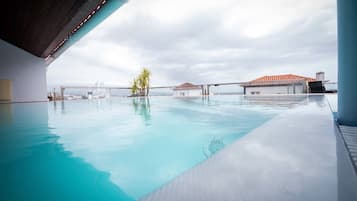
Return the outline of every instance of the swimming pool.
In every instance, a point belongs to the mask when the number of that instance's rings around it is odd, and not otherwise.
[[[0,194],[9,200],[137,200],[171,180],[181,173],[203,161],[227,145],[238,139],[295,104],[301,104],[306,97],[284,96],[258,98],[239,96],[213,96],[208,98],[180,99],[169,97],[133,98],[126,98],[39,103],[11,104],[0,104],[0,143]]]

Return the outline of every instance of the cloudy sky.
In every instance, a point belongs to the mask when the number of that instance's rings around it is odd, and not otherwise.
[[[217,82],[248,81],[257,77],[265,75],[290,73],[308,76],[315,76],[316,71],[325,71],[327,79],[335,81],[337,76],[336,13],[336,0],[200,0],[130,0],[126,4],[60,56],[48,68],[48,85],[53,86],[69,84],[93,84],[98,81],[110,85],[128,86],[132,80],[144,66],[152,71],[152,85],[170,85],[185,82],[192,82],[198,84]]]

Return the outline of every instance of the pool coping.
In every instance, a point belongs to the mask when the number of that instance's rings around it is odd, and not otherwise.
[[[240,139],[227,146],[218,153],[210,158],[185,172],[163,186],[140,199],[144,201],[179,200],[193,201],[206,200],[274,200],[301,200],[301,198],[292,196],[298,192],[292,186],[297,185],[309,185],[308,181],[302,182],[290,181],[293,179],[280,180],[277,183],[264,180],[266,184],[281,186],[277,188],[271,188],[276,192],[266,192],[260,184],[255,183],[260,186],[259,191],[253,190],[243,191],[242,189],[248,190],[241,181],[232,179],[233,178],[240,178],[251,185],[255,182],[248,182],[247,178],[239,171],[243,170],[247,173],[254,173],[254,171],[246,170],[243,163],[236,163],[232,162],[241,150],[242,145],[249,147],[249,143],[259,140],[257,137],[266,137],[266,133],[274,134],[278,133],[288,134],[294,137],[299,136],[303,131],[305,138],[311,135],[324,133],[326,139],[322,138],[323,142],[317,145],[324,145],[323,150],[315,149],[321,155],[317,155],[317,159],[324,159],[337,160],[336,149],[335,123],[327,99],[324,106],[313,106],[314,111],[305,111],[306,114],[299,114],[303,106],[298,106],[282,113],[252,131]],[[331,196],[323,197],[326,195],[316,195],[312,192],[301,190],[299,192],[305,194],[305,200],[320,200],[313,196],[319,196],[325,200],[337,200],[332,198],[337,196],[337,179],[333,175],[329,176],[316,174],[322,181],[326,180],[326,187],[331,188]],[[321,163],[324,165],[315,164],[316,168],[330,173],[337,169],[337,164]],[[277,169],[267,167],[268,178],[277,174]],[[317,185],[309,184],[314,188],[321,188],[322,182]],[[315,141],[307,141],[310,146],[314,146],[316,142],[316,138]],[[311,129],[311,122],[320,127]],[[256,161],[247,157],[248,162],[254,164]],[[291,127],[291,133],[286,133],[286,127]],[[306,180],[312,182],[312,176],[307,176]],[[287,148],[288,146],[275,143],[275,145],[281,146]],[[289,177],[289,170],[281,169],[286,172]],[[308,119],[304,117],[309,116],[314,118]],[[324,154],[325,151],[329,153],[326,157]],[[213,177],[224,177],[224,179],[218,178],[210,178]],[[255,179],[260,182],[260,177]],[[263,158],[258,154],[257,158]],[[251,177],[258,177],[252,174]],[[284,167],[279,164],[279,168]],[[302,170],[299,174],[304,174]],[[287,186],[292,188],[287,190]],[[265,146],[268,144],[261,143]],[[308,104],[311,105],[314,101]],[[297,157],[301,161],[301,158]],[[264,153],[259,154],[264,155]]]

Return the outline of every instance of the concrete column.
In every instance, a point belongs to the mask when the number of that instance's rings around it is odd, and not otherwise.
[[[64,100],[64,94],[65,88],[63,87],[61,87],[61,100]]]
[[[57,88],[53,88],[53,101],[56,101],[56,90],[55,89]]]
[[[357,126],[357,21],[357,0],[337,0],[338,14],[338,116],[338,122],[344,125]]]

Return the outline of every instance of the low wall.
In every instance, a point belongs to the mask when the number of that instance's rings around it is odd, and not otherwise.
[[[10,80],[12,87],[12,98],[11,102],[24,102],[43,101],[47,101],[46,73],[46,65],[44,59],[35,56],[0,39],[0,80]]]

